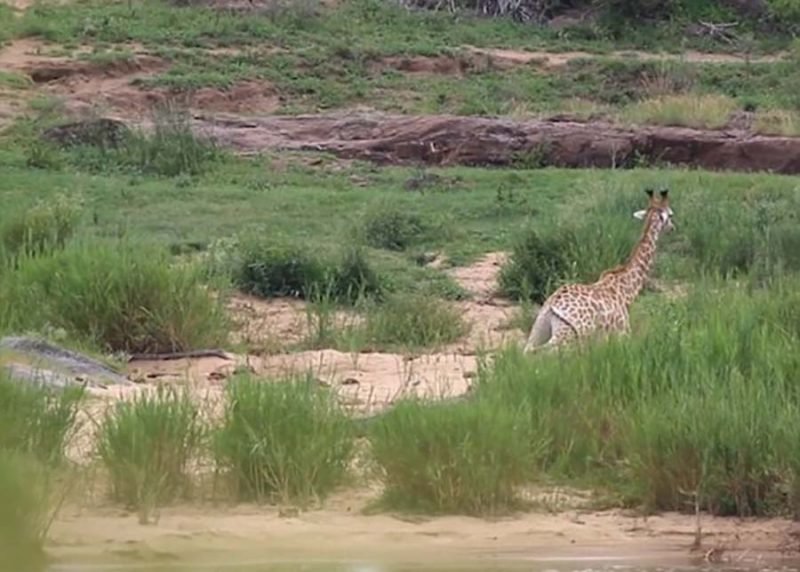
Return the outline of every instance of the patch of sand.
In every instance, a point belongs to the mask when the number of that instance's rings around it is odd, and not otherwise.
[[[627,51],[615,51],[603,54],[577,51],[555,52],[486,48],[478,48],[467,45],[466,50],[472,53],[491,57],[494,64],[507,65],[520,65],[535,63],[547,68],[556,68],[563,67],[574,61],[584,59],[604,59],[654,61],[672,61],[676,62],[721,64],[728,63],[770,63],[780,61],[788,57],[788,53],[783,52],[762,56],[748,56],[739,54],[717,53],[709,53],[688,50],[679,54],[647,52],[633,50]]]
[[[302,300],[286,299],[263,300],[238,294],[229,305],[238,325],[236,340],[261,351],[247,355],[232,355],[230,360],[214,357],[168,360],[138,360],[129,364],[128,376],[141,383],[156,382],[184,383],[211,391],[221,391],[226,381],[238,367],[271,378],[310,374],[322,384],[336,389],[344,404],[357,412],[370,412],[381,409],[403,396],[452,397],[467,392],[478,367],[476,355],[480,349],[493,350],[503,344],[521,341],[525,334],[505,327],[517,307],[496,295],[497,274],[504,259],[503,253],[489,253],[471,265],[447,270],[449,274],[471,295],[471,299],[454,303],[470,326],[469,332],[462,340],[439,351],[408,354],[381,352],[342,351],[333,349],[288,351],[288,347],[308,338],[311,328],[306,304]],[[333,319],[336,324],[356,324],[359,318],[347,312],[336,312]]]
[[[247,562],[340,560],[441,563],[508,560],[589,559],[618,558],[681,565],[701,563],[706,559],[740,564],[763,563],[765,558],[777,558],[791,539],[796,526],[784,519],[734,519],[702,517],[703,538],[700,549],[692,550],[696,529],[695,517],[670,513],[640,519],[620,511],[595,511],[574,506],[555,513],[528,513],[493,519],[453,516],[430,518],[402,518],[387,514],[367,515],[361,511],[377,492],[364,489],[333,496],[322,508],[305,512],[274,506],[180,506],[161,510],[156,525],[140,526],[135,515],[108,508],[65,508],[51,527],[47,549],[57,563],[159,562],[234,565]]]

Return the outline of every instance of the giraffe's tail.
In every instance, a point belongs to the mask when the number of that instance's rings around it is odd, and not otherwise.
[[[545,344],[552,337],[551,310],[548,305],[543,305],[538,312],[524,348],[524,352],[529,352],[533,350],[538,346]]]

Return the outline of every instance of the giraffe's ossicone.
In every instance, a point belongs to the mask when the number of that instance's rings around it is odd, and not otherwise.
[[[627,262],[603,273],[596,282],[588,284],[566,284],[558,288],[541,306],[529,335],[525,348],[526,352],[536,349],[552,347],[599,332],[604,333],[627,333],[629,329],[629,307],[645,285],[654,260],[658,239],[662,232],[674,230],[673,212],[669,204],[668,190],[662,190],[657,195],[650,189],[646,189],[649,200],[648,208],[634,213],[635,217],[644,221],[644,229]]]

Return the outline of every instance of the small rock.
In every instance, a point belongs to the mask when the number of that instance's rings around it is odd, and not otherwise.
[[[117,147],[123,142],[129,131],[126,125],[120,121],[104,118],[99,119],[73,122],[49,128],[42,133],[42,138],[63,147],[67,147],[79,145],[88,145],[100,147]]]

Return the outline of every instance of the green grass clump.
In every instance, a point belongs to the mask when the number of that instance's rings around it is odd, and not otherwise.
[[[44,540],[50,508],[46,487],[43,468],[28,456],[0,449],[0,552],[3,556],[0,560],[0,572],[32,572],[46,569],[46,556],[44,550]]]
[[[214,296],[202,282],[196,268],[188,265],[174,266],[162,250],[129,243],[86,242],[70,245],[63,250],[43,256],[18,259],[18,268],[5,274],[0,287],[9,307],[3,326],[9,330],[39,330],[46,327],[62,328],[70,335],[109,350],[137,353],[181,351],[219,345],[225,342],[227,329],[222,300]]]
[[[49,201],[41,201],[16,216],[9,216],[0,223],[0,252],[12,257],[19,255],[35,256],[53,249],[61,249],[73,235],[81,216],[81,204],[65,195],[58,195]]]
[[[371,427],[368,433],[372,454],[378,468],[378,473],[386,488],[383,501],[387,506],[413,510],[480,515],[503,513],[520,506],[517,487],[534,479],[535,451],[523,407],[478,400],[472,403],[444,404],[426,404],[416,400],[407,400],[397,405]]]
[[[363,249],[357,247],[353,247],[345,250],[334,269],[328,293],[338,300],[354,303],[360,300],[369,299],[377,300],[382,298],[386,290],[386,280],[372,264]]]
[[[217,462],[231,477],[239,498],[305,504],[325,497],[344,480],[353,451],[353,436],[351,423],[330,394],[319,387],[313,377],[278,381],[239,377],[230,382],[226,389],[226,408],[222,422],[215,435],[214,448]]]
[[[55,391],[26,381],[16,381],[11,379],[2,370],[4,361],[0,355],[0,450],[27,454],[48,465],[55,465],[63,459],[65,447],[77,428],[76,419],[78,408],[84,396],[83,389],[78,387]]]
[[[217,272],[229,272],[234,285],[244,292],[266,298],[284,296],[315,300],[322,298],[344,303],[353,303],[364,298],[377,299],[381,298],[386,288],[386,281],[373,265],[361,247],[347,247],[337,254],[313,252],[311,245],[286,243],[250,235],[237,247],[228,247],[227,251],[214,256],[213,264],[217,265]]]
[[[467,333],[468,329],[459,312],[445,302],[430,296],[415,294],[390,295],[382,304],[374,304],[368,307],[364,327],[364,335],[368,345],[384,347],[425,348],[438,347],[454,342]]]
[[[637,125],[649,125],[684,126],[697,128],[718,129],[722,128],[729,122],[731,115],[737,108],[737,102],[724,95],[685,94],[687,95],[666,95],[638,102],[625,109],[622,113],[622,120]]]
[[[304,298],[308,296],[311,289],[320,288],[326,285],[329,270],[319,258],[302,245],[287,245],[265,239],[253,239],[244,241],[238,254],[239,259],[233,268],[233,284],[244,292],[263,297],[286,296]]]
[[[77,167],[94,172],[106,172],[114,170],[165,177],[196,176],[208,171],[212,165],[222,160],[224,153],[210,138],[199,135],[192,129],[190,116],[186,112],[168,107],[157,109],[153,119],[153,129],[149,131],[139,130],[129,130],[118,145],[80,145],[71,149],[66,155]]]
[[[363,232],[367,244],[373,247],[397,251],[401,251],[406,249],[421,238],[426,229],[421,217],[402,206],[384,201],[380,201],[369,208],[364,215]]]
[[[525,357],[517,350],[504,351],[482,375],[477,396],[510,404],[528,403],[529,430],[547,441],[540,467],[549,475],[603,486],[619,495],[620,502],[660,510],[694,510],[694,505],[717,514],[758,515],[777,514],[789,509],[785,494],[793,486],[797,460],[786,436],[796,424],[800,395],[794,382],[800,359],[792,349],[799,339],[797,277],[775,278],[763,289],[715,280],[699,283],[686,298],[662,300],[637,309],[632,317],[636,335],[569,349],[566,353]]]
[[[687,511],[697,506],[718,515],[733,515],[746,516],[781,513],[785,511],[784,489],[787,484],[783,455],[790,450],[780,438],[785,422],[797,423],[797,406],[772,409],[769,416],[757,415],[762,406],[781,406],[777,401],[760,395],[761,389],[752,387],[740,376],[733,375],[727,388],[717,387],[711,394],[691,395],[686,392],[665,396],[634,408],[625,442],[632,496],[652,511],[670,510]]]
[[[523,300],[527,299],[539,303],[544,301],[559,281],[568,271],[568,262],[564,237],[554,234],[548,234],[543,237],[533,229],[526,229],[514,242],[509,260],[502,266],[499,278],[499,285],[503,293],[512,299]]]
[[[190,480],[190,464],[199,452],[206,431],[197,407],[185,393],[166,386],[159,386],[153,394],[144,393],[129,401],[122,401],[106,414],[98,435],[98,454],[110,477],[112,495],[115,500],[140,510],[145,517],[151,508],[164,504],[188,493]]]

